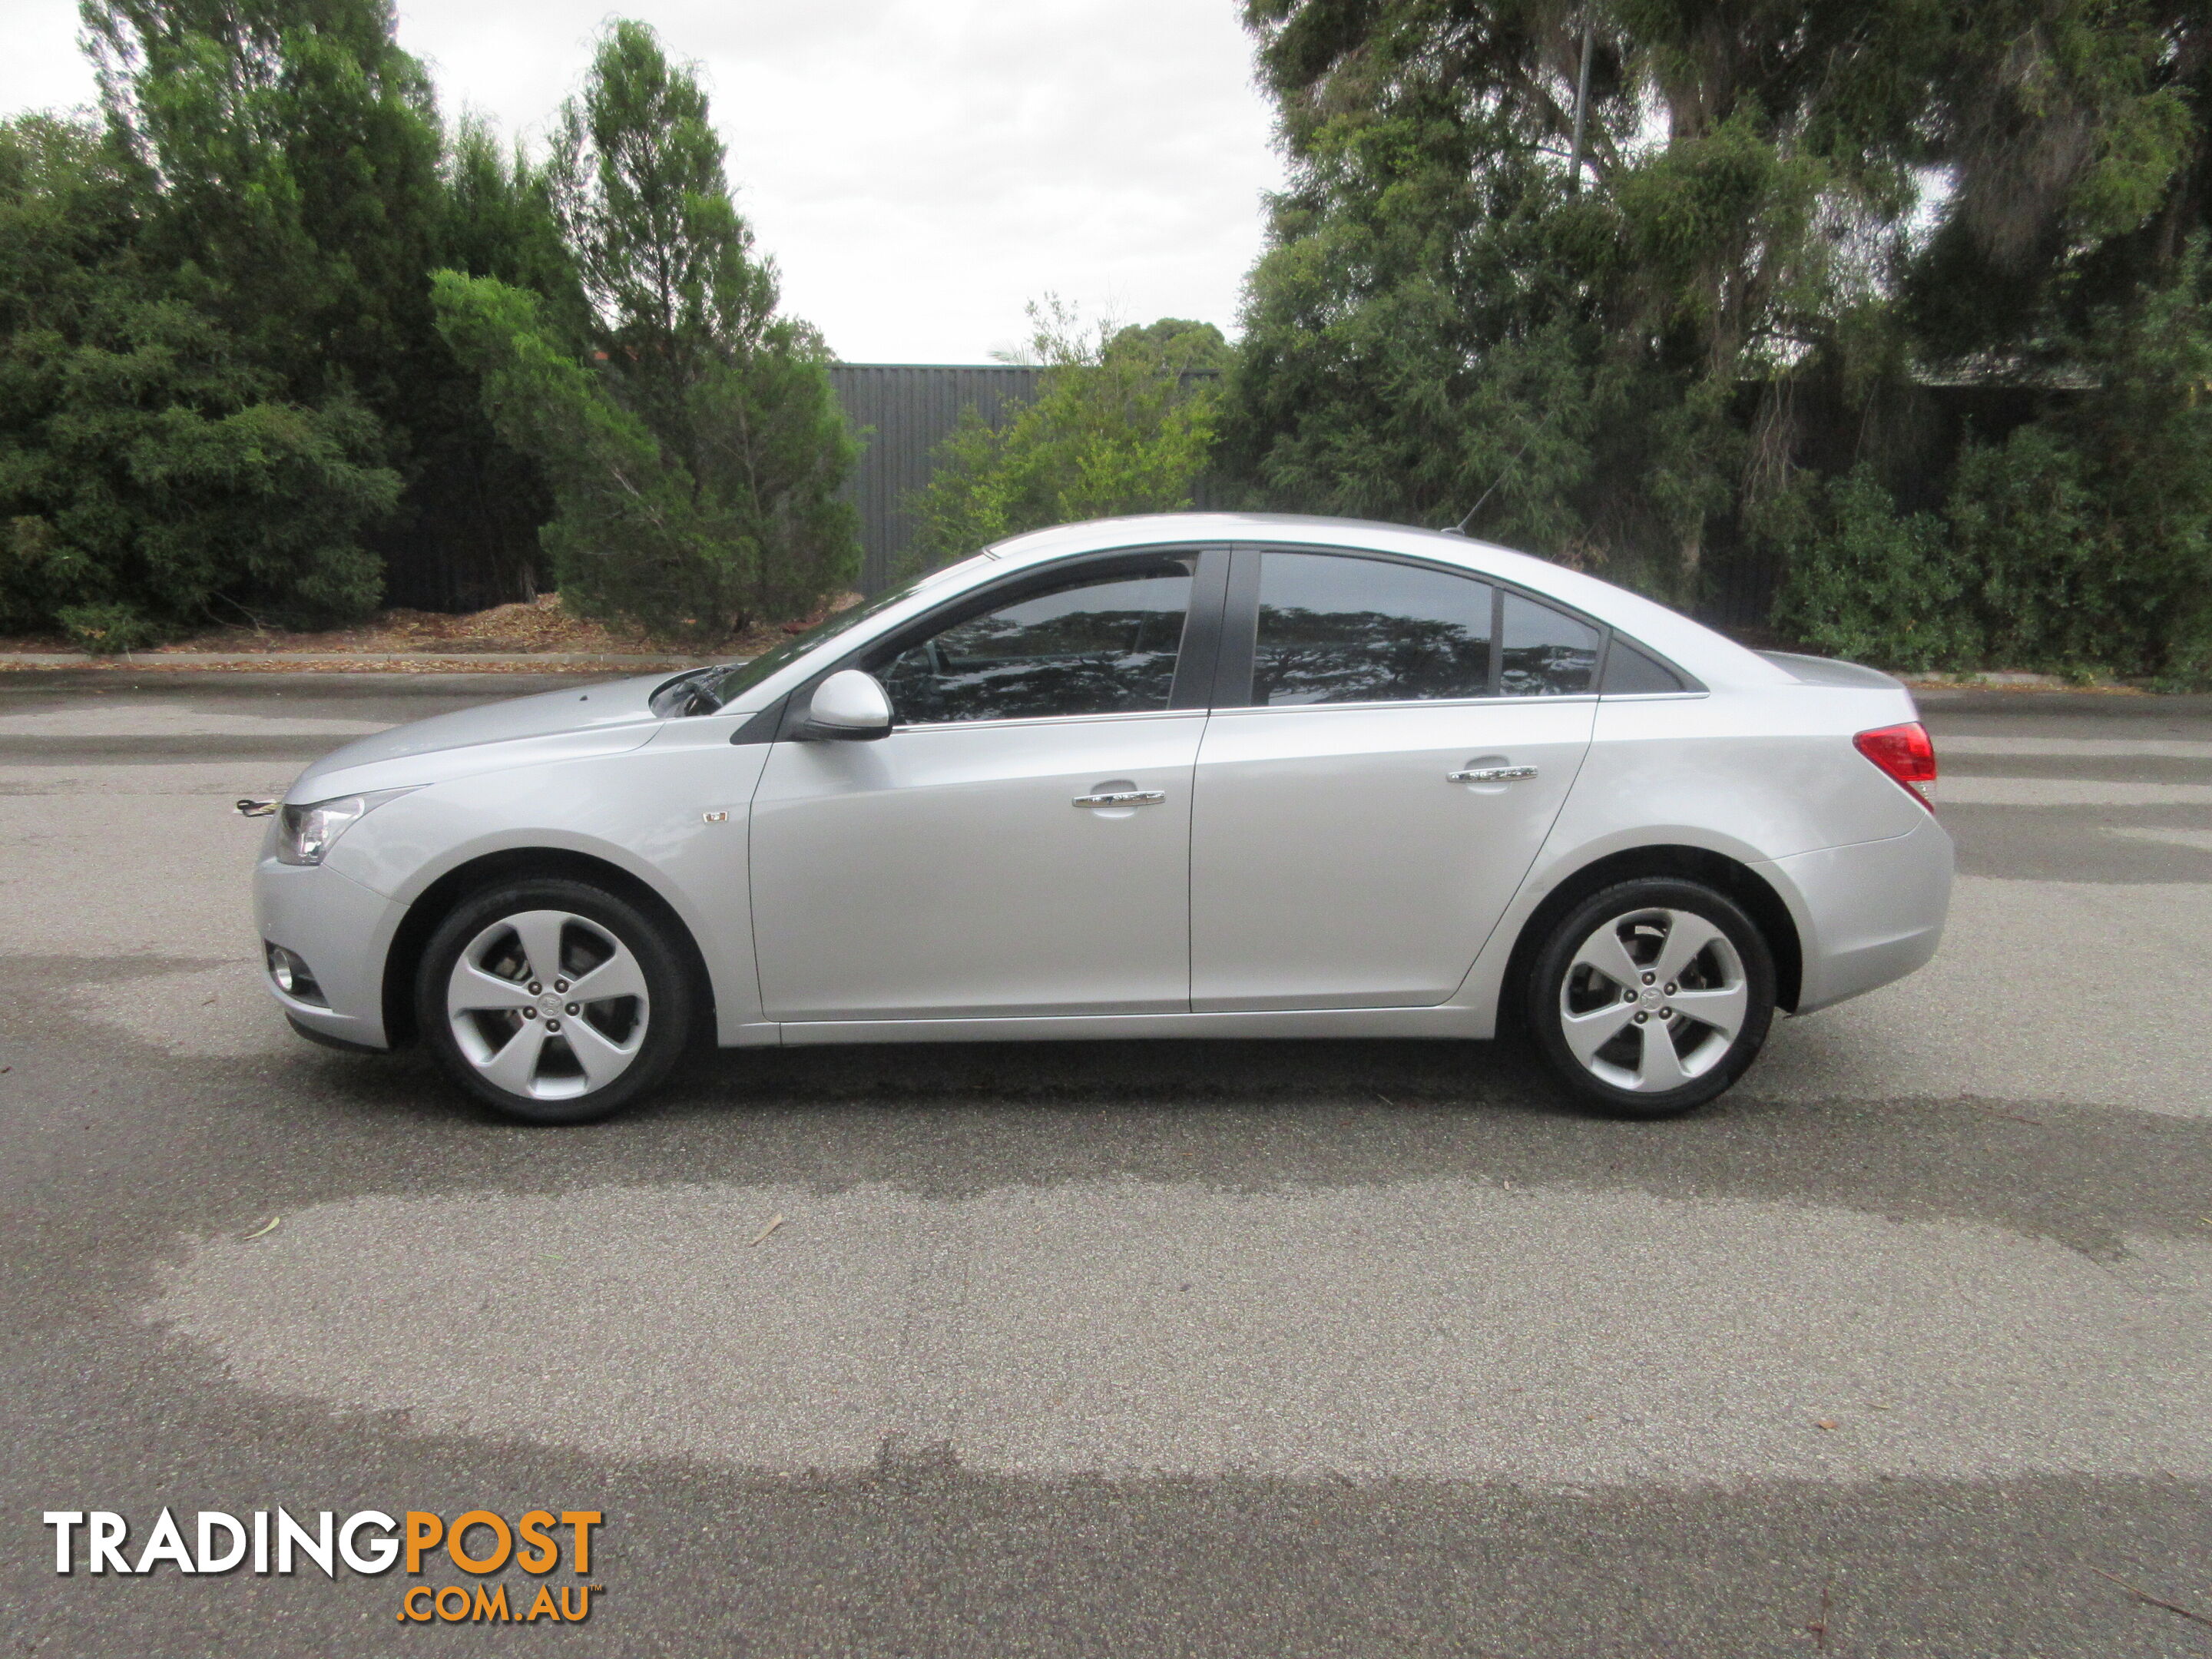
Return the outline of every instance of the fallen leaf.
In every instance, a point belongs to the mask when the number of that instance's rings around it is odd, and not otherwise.
[[[1815,1427],[1824,1431],[1832,1431],[1838,1428],[1838,1423],[1832,1419],[1820,1419],[1816,1421]]]
[[[276,1231],[281,1224],[281,1217],[272,1217],[262,1226],[253,1231],[242,1236],[242,1242],[260,1238]]]
[[[757,1247],[781,1225],[785,1218],[781,1213],[772,1218],[750,1242],[750,1247]]]

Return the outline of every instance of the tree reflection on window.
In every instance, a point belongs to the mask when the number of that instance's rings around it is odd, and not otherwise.
[[[1534,600],[1510,592],[1505,595],[1501,690],[1506,696],[1586,695],[1593,690],[1601,637],[1595,629]]]
[[[1177,558],[1108,576],[1079,580],[954,624],[898,656],[882,674],[901,725],[1147,712],[1168,708],[1192,582],[1192,560]]]
[[[1490,695],[1492,591],[1487,584],[1449,574],[1387,562],[1338,556],[1269,553],[1264,556],[1255,661],[1254,701],[1268,706],[1482,697]]]

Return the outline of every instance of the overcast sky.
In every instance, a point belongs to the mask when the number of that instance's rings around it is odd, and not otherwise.
[[[639,0],[626,11],[653,23],[672,51],[702,65],[741,207],[782,271],[786,307],[818,325],[848,362],[975,362],[1024,337],[1024,303],[1052,291],[1085,311],[1139,322],[1175,314],[1232,326],[1240,283],[1261,243],[1261,194],[1280,182],[1267,104],[1252,85],[1252,54],[1232,0]],[[430,64],[443,110],[477,109],[509,132],[534,136],[580,77],[606,8],[587,0],[401,0],[400,44]],[[0,112],[90,102],[93,78],[76,45],[76,0],[3,0],[9,17],[0,65]]]

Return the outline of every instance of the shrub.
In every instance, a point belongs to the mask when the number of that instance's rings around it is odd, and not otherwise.
[[[160,641],[165,631],[130,605],[112,603],[63,606],[56,616],[65,634],[82,648],[94,654],[111,655],[143,648]]]
[[[1000,430],[992,430],[969,410],[937,452],[933,480],[908,503],[918,526],[911,565],[924,569],[961,558],[1006,537],[1051,525],[1105,516],[1187,508],[1212,448],[1218,395],[1211,381],[1192,380],[1190,371],[1218,363],[1225,349],[1217,329],[1172,320],[1086,336],[1069,312],[1054,304],[1030,307],[1034,350],[1045,367],[1038,397]]]
[[[1775,624],[1816,651],[1915,672],[1960,666],[1972,660],[1982,645],[1980,629],[1960,602],[1969,584],[1939,518],[1929,514],[1901,514],[1869,467],[1863,465],[1838,479],[1801,486],[1795,520],[1780,530],[1789,565],[1774,610]]]
[[[2127,625],[2115,603],[2111,568],[2099,558],[2092,501],[2082,457],[2039,422],[2018,428],[2002,446],[1971,442],[1961,451],[1946,508],[1954,546],[1966,581],[1966,599],[1984,640],[1983,655],[1990,665],[2087,674],[2100,668],[2134,665],[2142,656],[2141,629]]]

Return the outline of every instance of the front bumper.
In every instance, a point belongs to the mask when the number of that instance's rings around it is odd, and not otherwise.
[[[1881,987],[1914,971],[1933,957],[1941,942],[1953,878],[1955,851],[1948,834],[1932,815],[1906,835],[1799,854],[1773,861],[1778,884],[1794,895],[1802,950],[1802,976],[1797,1012],[1805,1014]]]
[[[253,904],[261,939],[291,951],[306,962],[328,1002],[327,1007],[287,994],[264,973],[264,985],[295,1025],[311,1033],[353,1045],[380,1049],[390,1047],[383,1013],[383,966],[405,908],[325,866],[289,866],[264,856],[256,866]]]

